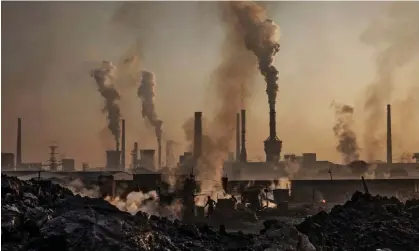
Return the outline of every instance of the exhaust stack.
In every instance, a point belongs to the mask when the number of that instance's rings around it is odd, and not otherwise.
[[[387,106],[387,163],[392,163],[392,140],[391,123],[391,106],[389,103]]]
[[[202,154],[202,112],[195,112],[194,133],[194,144],[193,153],[195,164],[197,163]]]
[[[162,153],[161,138],[159,138],[157,144],[158,142],[158,150],[157,148],[158,156],[158,160],[157,167],[159,171],[161,169]]]
[[[125,134],[126,136],[125,129],[125,119],[122,119],[122,124],[121,128],[122,132],[121,141],[122,146],[121,147],[121,165],[120,169],[125,170],[126,166],[125,158],[126,156],[126,149]]]
[[[246,110],[241,110],[241,149],[240,158],[240,162],[246,163],[247,161],[246,141]]]
[[[21,142],[22,144],[21,131],[21,118],[18,118],[17,134],[16,159],[16,168],[20,168],[21,167],[22,159],[22,149]]]
[[[264,148],[266,155],[266,162],[276,164],[278,163],[280,159],[280,155],[282,147],[282,141],[279,140],[276,134],[276,113],[275,109],[270,109],[270,113],[269,128],[270,133],[268,138],[264,143]]]
[[[236,161],[239,162],[240,160],[240,113],[237,113],[236,130]]]

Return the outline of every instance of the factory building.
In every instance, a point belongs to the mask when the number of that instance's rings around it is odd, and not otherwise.
[[[75,171],[75,160],[73,159],[64,158],[63,160],[62,158],[62,171],[67,172],[71,172]]]
[[[4,169],[14,169],[15,167],[15,157],[14,153],[1,153],[1,168]]]

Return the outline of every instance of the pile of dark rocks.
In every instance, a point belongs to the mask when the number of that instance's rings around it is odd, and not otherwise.
[[[9,250],[70,251],[103,251],[112,250],[125,251],[152,250],[156,251],[165,250],[287,250],[313,251],[314,247],[309,242],[307,237],[303,235],[292,225],[276,221],[272,222],[265,222],[265,226],[260,234],[228,233],[222,228],[215,230],[207,225],[186,225],[179,221],[171,221],[167,219],[148,215],[140,212],[135,215],[120,211],[115,207],[104,200],[84,197],[73,195],[70,190],[54,184],[50,181],[38,180],[23,181],[15,178],[2,175],[1,179],[2,193],[2,214],[1,249],[5,251]]]
[[[296,226],[298,230],[308,236],[311,243],[319,250],[373,250],[386,248],[395,251],[410,251],[419,250],[419,200],[413,200],[403,203],[394,197],[390,198],[356,192],[349,201],[342,205],[335,206],[329,213],[323,212],[308,218],[300,224]]]

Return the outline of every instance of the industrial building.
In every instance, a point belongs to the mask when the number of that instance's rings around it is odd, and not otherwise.
[[[12,176],[27,177],[35,176],[46,177],[54,176],[61,177],[78,178],[88,183],[101,184],[103,194],[112,194],[132,191],[156,189],[160,188],[168,176],[176,176],[179,181],[197,171],[196,166],[203,153],[202,144],[203,137],[202,124],[202,112],[195,112],[193,152],[184,152],[179,158],[178,165],[174,168],[161,168],[161,145],[157,150],[157,163],[155,149],[138,149],[138,143],[136,142],[131,153],[132,158],[131,165],[127,166],[125,162],[125,120],[122,120],[122,131],[121,150],[118,143],[116,148],[105,151],[106,161],[105,167],[96,172],[85,170],[81,172],[75,171],[74,159],[66,158],[59,161],[55,159],[56,151],[56,146],[51,146],[51,156],[47,164],[39,163],[22,163],[22,147],[21,118],[18,119],[18,131],[16,156],[12,153],[2,153],[2,172]],[[293,200],[305,200],[307,191],[317,191],[332,200],[342,199],[342,194],[355,192],[353,190],[360,190],[359,175],[353,175],[352,179],[341,177],[341,170],[348,170],[347,166],[334,164],[333,162],[318,160],[315,153],[304,153],[300,156],[293,154],[285,154],[281,160],[282,142],[277,136],[275,110],[269,110],[269,136],[264,142],[266,160],[262,162],[251,162],[247,161],[246,138],[246,111],[242,110],[237,116],[236,135],[236,147],[235,160],[230,157],[224,164],[224,173],[229,179],[228,183],[229,189],[239,190],[251,183],[267,186],[279,178],[289,176],[289,169],[291,165],[298,165],[300,176],[310,172],[310,179],[292,178],[290,188],[293,194]],[[400,179],[407,176],[402,170],[419,170],[419,153],[415,153],[416,163],[393,163],[391,133],[391,106],[387,105],[387,162],[379,163],[373,163],[376,167],[374,174],[376,178],[386,178],[367,181],[372,186],[370,190],[390,194],[403,190],[415,191],[418,184],[416,179]],[[315,177],[311,175],[315,170]],[[384,188],[387,184],[388,188]]]

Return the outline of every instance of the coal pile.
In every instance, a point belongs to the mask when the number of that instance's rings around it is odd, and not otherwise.
[[[414,200],[408,201],[404,204],[394,197],[390,198],[356,192],[349,201],[343,205],[335,206],[329,213],[323,212],[308,218],[300,224],[296,226],[299,231],[307,235],[310,241],[319,250],[372,250],[388,248],[394,251],[410,251],[419,250],[419,200]]]
[[[104,200],[84,197],[73,195],[71,191],[58,185],[54,185],[51,181],[36,180],[24,181],[2,175],[1,183],[2,187],[2,238],[1,249],[5,251],[10,250],[20,250],[45,251],[54,250],[68,251],[113,250],[124,251],[153,250],[157,251],[198,250],[290,250],[311,251],[315,248],[308,242],[308,238],[300,233],[291,225],[279,222],[265,222],[265,227],[260,234],[228,233],[222,227],[217,231],[206,225],[197,226],[184,224],[179,221],[170,221],[166,219],[148,215],[140,212],[135,215],[120,211],[115,207]]]

